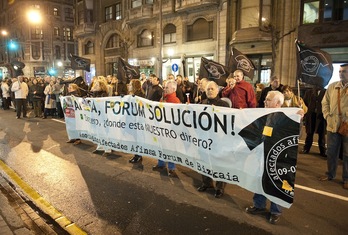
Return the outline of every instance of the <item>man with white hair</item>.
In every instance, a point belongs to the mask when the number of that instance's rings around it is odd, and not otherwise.
[[[255,193],[253,197],[253,206],[246,207],[246,212],[253,215],[266,213],[266,202],[267,200],[265,196],[261,194]],[[264,103],[266,108],[281,108],[284,102],[284,95],[279,91],[269,91],[265,99]],[[275,224],[279,221],[282,211],[282,207],[279,205],[271,201],[270,206],[270,215],[268,220],[271,224]],[[263,177],[263,189],[266,193],[266,190],[271,190],[268,188],[272,188],[267,185],[268,177]],[[299,109],[298,114],[303,117],[303,111]],[[271,127],[275,128],[276,125],[270,125],[273,123],[268,123]],[[273,116],[274,120],[280,118],[280,117]],[[291,151],[290,148],[286,151]],[[276,129],[272,130],[275,131]]]
[[[209,81],[206,86],[205,91],[207,98],[202,101],[202,104],[220,106],[225,107],[229,107],[229,104],[219,98],[219,86],[213,81]],[[200,192],[204,192],[209,188],[214,188],[212,178],[208,177],[209,176],[202,175],[202,185],[196,189]],[[215,194],[215,198],[219,198],[223,196],[226,183],[221,181],[216,181]]]
[[[171,103],[181,103],[178,97],[176,96],[177,84],[175,80],[168,80],[165,85],[163,91],[163,97],[162,101],[164,102]],[[168,162],[168,176],[171,177],[177,177],[177,175],[175,171],[175,163],[169,162]],[[152,170],[156,171],[160,171],[164,169],[166,164],[164,161],[160,160],[159,159],[157,165],[153,166]]]
[[[16,117],[18,120],[21,116],[22,111],[23,109],[23,118],[27,118],[27,97],[29,92],[28,85],[23,81],[23,77],[21,76],[19,76],[17,81],[14,82],[11,87],[11,91],[14,92],[16,105]]]

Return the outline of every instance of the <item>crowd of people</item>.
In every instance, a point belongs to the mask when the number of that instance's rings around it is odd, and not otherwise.
[[[281,84],[279,77],[271,76],[269,86],[258,84],[254,87],[244,79],[243,71],[239,70],[234,71],[226,80],[226,86],[221,87],[206,78],[200,78],[191,83],[185,76],[169,74],[162,82],[155,74],[151,74],[147,77],[143,72],[140,79],[131,79],[127,85],[121,82],[114,76],[95,76],[89,85],[85,84],[82,78],[63,80],[48,76],[44,78],[27,78],[22,76],[10,79],[3,79],[1,83],[1,95],[4,110],[8,110],[11,105],[16,111],[16,118],[27,118],[27,106],[31,105],[35,117],[47,118],[49,116],[64,117],[62,108],[59,99],[59,95],[73,95],[79,97],[104,97],[130,94],[145,98],[149,100],[173,103],[192,103],[221,106],[239,109],[248,108],[267,108],[296,107],[300,108],[299,115],[305,116],[304,120],[307,135],[304,147],[301,152],[305,154],[309,152],[312,145],[314,133],[318,133],[318,142],[321,156],[327,157],[328,165],[328,173],[319,180],[332,180],[336,175],[337,164],[340,148],[342,153],[344,162],[343,167],[343,187],[348,190],[348,162],[347,137],[337,133],[340,123],[348,120],[348,64],[340,66],[340,81],[330,85],[327,92],[322,88],[315,87],[307,91],[303,99],[294,93],[290,86]],[[215,188],[215,197],[219,198],[223,196],[226,183],[222,182],[216,182],[214,187],[212,179],[202,175],[202,184],[196,190],[203,192],[210,188]],[[264,213],[266,205],[266,199],[263,195],[254,194],[254,205],[246,208],[246,212],[252,214]],[[151,168],[155,171],[166,170],[168,164],[168,177],[178,177],[175,164],[171,162],[167,163],[159,160],[157,164]],[[271,201],[269,223],[275,223],[279,220],[281,213],[281,207]],[[103,152],[104,156],[109,154],[113,150],[98,145],[94,153]],[[128,161],[134,164],[143,160],[142,156],[136,154]],[[81,143],[81,139],[73,139],[66,142],[76,145]],[[327,144],[325,136],[327,128],[328,134]],[[341,111],[337,110],[338,103]],[[336,97],[340,93],[340,100]]]

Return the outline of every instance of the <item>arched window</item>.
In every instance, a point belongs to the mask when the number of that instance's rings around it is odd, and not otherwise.
[[[192,25],[188,25],[187,28],[187,41],[192,41],[208,39],[212,39],[213,37],[213,22],[211,21],[206,21],[206,20],[202,18],[198,18]]]
[[[118,34],[115,34],[111,35],[106,45],[106,48],[119,48],[120,46],[120,38]]]
[[[148,30],[143,30],[138,36],[138,47],[142,47],[153,46],[153,40],[154,42],[153,38],[154,38],[153,32],[152,32]]]
[[[85,53],[86,55],[93,54],[94,54],[94,43],[90,41],[88,41],[85,45]]]
[[[176,41],[176,26],[172,24],[168,24],[168,26],[167,24],[163,30],[163,42],[164,44],[171,43],[175,43]]]

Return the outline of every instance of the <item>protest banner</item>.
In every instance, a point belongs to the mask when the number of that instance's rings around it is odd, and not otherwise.
[[[135,96],[122,96],[86,99],[70,96],[60,98],[65,115],[66,128],[70,140],[77,138],[87,140],[100,145],[107,149],[146,156],[176,163],[217,180],[238,185],[250,191],[264,195],[269,199],[285,207],[289,208],[293,202],[299,133],[300,127],[300,115],[296,114],[299,108],[280,108],[268,109],[264,108],[244,109],[238,109],[196,104],[178,104],[155,102]]]

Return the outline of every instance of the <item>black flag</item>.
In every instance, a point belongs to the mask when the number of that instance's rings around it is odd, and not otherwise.
[[[140,72],[138,67],[136,66],[131,65],[123,59],[120,56],[118,62],[118,67],[117,78],[124,84],[128,84],[131,79],[139,79],[140,77]]]
[[[71,55],[69,58],[71,62],[71,68],[77,70],[87,70],[85,71],[90,72],[90,59],[85,58],[74,55]]]
[[[302,45],[297,41],[296,42],[298,50],[297,57],[297,75],[299,80],[305,83],[317,86],[323,88],[328,84],[332,76],[333,70],[331,56],[327,53],[321,50],[317,49],[310,48],[306,46]]]
[[[229,60],[229,66],[233,72],[236,70],[242,70],[244,75],[248,77],[252,80],[254,76],[255,67],[253,63],[247,58],[247,56],[242,53],[235,48],[233,47],[231,51],[230,57]]]
[[[199,76],[201,78],[206,78],[210,80],[214,81],[220,86],[225,86],[226,84],[226,78],[229,76],[230,72],[228,68],[212,60],[209,60],[203,57],[202,56],[200,65]]]

